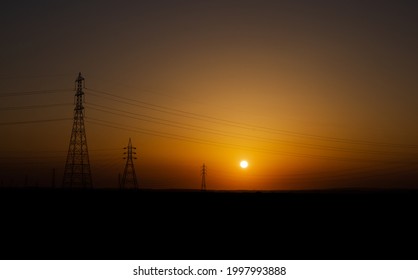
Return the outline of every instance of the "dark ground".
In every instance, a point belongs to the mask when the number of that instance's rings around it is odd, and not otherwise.
[[[49,189],[39,188],[14,189],[2,188],[0,192],[1,228],[2,236],[0,259],[418,259],[418,233],[415,229],[418,218],[418,190],[337,190],[301,192],[229,192],[114,190]]]

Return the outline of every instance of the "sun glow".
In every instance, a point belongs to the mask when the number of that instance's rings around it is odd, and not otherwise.
[[[240,167],[244,169],[248,167],[248,162],[244,160],[243,159],[240,163]]]

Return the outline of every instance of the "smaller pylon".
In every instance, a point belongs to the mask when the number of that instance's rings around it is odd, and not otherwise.
[[[52,171],[52,176],[51,187],[54,188],[55,188],[55,178],[56,174],[55,176],[56,171],[55,173],[55,168],[53,168]]]
[[[136,150],[136,147],[132,147],[131,139],[129,137],[129,142],[127,147],[124,147],[127,151],[123,153],[127,156],[123,158],[127,160],[122,178],[121,187],[122,189],[127,188],[130,183],[134,188],[138,188],[138,184],[135,172],[134,164],[133,163],[133,159],[138,159],[132,155],[134,155],[137,153],[132,150]]]
[[[207,168],[205,164],[202,165],[201,176],[202,176],[201,189],[202,191],[206,191],[206,180]]]
[[[119,173],[118,176],[118,188],[121,189],[122,187],[121,180],[122,176],[121,178],[121,173]]]

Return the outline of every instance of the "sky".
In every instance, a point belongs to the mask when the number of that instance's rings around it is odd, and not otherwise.
[[[202,163],[207,166],[206,189],[223,190],[286,190],[349,187],[418,187],[418,78],[418,31],[417,4],[413,1],[239,1],[185,1],[45,1],[9,1],[3,4],[0,13],[0,130],[0,186],[52,186],[55,168],[55,186],[61,185],[72,126],[74,103],[74,82],[80,71],[85,79],[85,125],[94,188],[116,188],[125,164],[123,150],[130,138],[137,151],[135,168],[140,188],[200,188]],[[249,166],[245,170],[239,167],[240,160],[248,160]]]

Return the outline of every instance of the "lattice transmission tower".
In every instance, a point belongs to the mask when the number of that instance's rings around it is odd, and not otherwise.
[[[63,187],[75,187],[92,188],[92,181],[86,137],[84,121],[84,115],[83,98],[84,94],[83,90],[84,86],[84,79],[80,72],[75,82],[76,82],[75,104],[73,125],[70,140],[68,152],[65,167],[63,181]]]
[[[136,177],[135,170],[133,162],[134,159],[138,159],[134,156],[137,153],[133,150],[136,150],[136,147],[133,147],[131,142],[131,138],[129,138],[129,142],[127,147],[124,147],[124,149],[128,150],[123,154],[127,156],[123,158],[126,159],[126,163],[124,171],[121,182],[121,187],[122,189],[127,188],[130,186],[134,188],[138,188],[138,182]]]
[[[204,191],[206,190],[206,180],[207,168],[205,164],[203,164],[202,167],[201,173],[202,179],[201,186],[201,190]]]

